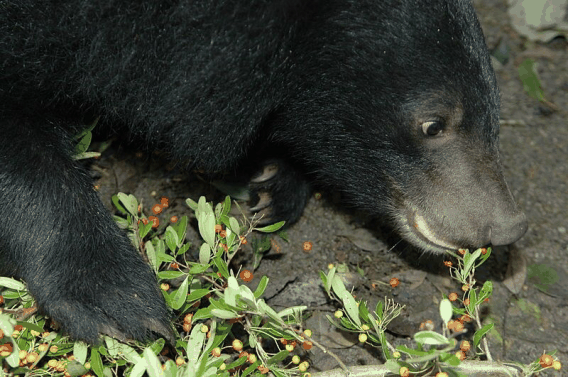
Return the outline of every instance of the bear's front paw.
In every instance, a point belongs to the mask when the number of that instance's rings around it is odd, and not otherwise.
[[[100,335],[106,335],[122,340],[131,339],[144,341],[161,336],[173,343],[174,338],[170,322],[170,316],[152,273],[142,260],[135,259],[126,267],[121,268],[112,261],[101,263],[82,275],[76,271],[66,271],[67,276],[62,277],[60,271],[40,287],[35,286],[31,291],[38,301],[40,309],[59,325],[62,331],[74,339],[84,340],[89,343],[97,343]]]
[[[302,213],[307,201],[310,190],[309,186],[302,174],[295,169],[288,163],[282,160],[272,160],[265,163],[259,172],[252,177],[249,183],[250,205],[249,211],[261,220],[258,224],[265,225],[284,220],[289,224],[298,220]]]

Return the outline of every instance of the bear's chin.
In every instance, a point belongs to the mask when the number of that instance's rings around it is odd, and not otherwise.
[[[409,243],[426,252],[430,252],[436,254],[442,254],[448,251],[456,251],[461,248],[468,248],[456,244],[442,237],[434,232],[428,224],[424,217],[415,211],[409,211],[405,214],[400,214],[396,217],[397,229],[402,238]]]

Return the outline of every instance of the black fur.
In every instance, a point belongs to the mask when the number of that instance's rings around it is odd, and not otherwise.
[[[233,169],[257,156],[258,150],[279,151],[267,157],[285,162],[275,180],[265,187],[272,194],[271,220],[295,220],[302,211],[307,191],[304,173],[344,192],[352,204],[378,215],[388,216],[404,238],[425,250],[438,252],[451,248],[511,243],[523,235],[527,226],[504,181],[498,152],[499,94],[480,26],[469,0],[217,1],[72,0],[62,1],[0,0],[0,218],[0,272],[24,278],[44,311],[57,320],[72,337],[94,341],[100,332],[142,339],[152,331],[167,334],[167,313],[150,271],[116,227],[92,189],[85,173],[70,157],[70,137],[82,113],[101,115],[101,126],[146,138],[148,146],[168,151],[172,156],[212,171]]]

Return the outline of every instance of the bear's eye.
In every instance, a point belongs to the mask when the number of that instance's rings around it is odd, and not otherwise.
[[[429,136],[434,136],[438,135],[442,133],[444,127],[442,122],[436,121],[427,121],[429,122],[425,122],[421,125],[424,135]]]

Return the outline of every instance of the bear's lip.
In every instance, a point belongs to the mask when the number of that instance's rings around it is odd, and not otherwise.
[[[414,217],[411,223],[419,236],[427,241],[432,244],[446,249],[455,250],[459,249],[460,247],[452,244],[435,236],[435,233],[431,230],[423,216],[417,213],[414,213]]]

